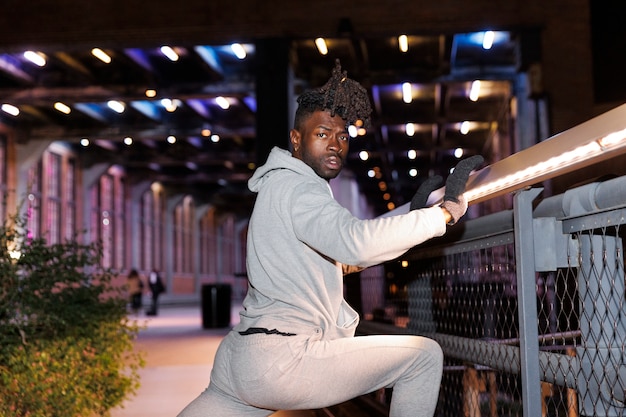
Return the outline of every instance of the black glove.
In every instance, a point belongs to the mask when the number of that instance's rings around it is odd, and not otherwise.
[[[464,193],[466,188],[466,184],[469,178],[469,174],[484,162],[483,156],[475,155],[459,162],[452,172],[448,177],[446,181],[446,186],[443,200],[448,201],[459,202],[458,197]]]
[[[475,155],[459,162],[453,171],[448,177],[446,181],[446,186],[441,207],[445,208],[450,213],[452,220],[448,223],[451,225],[455,224],[465,213],[469,204],[463,195],[466,188],[466,184],[469,178],[469,174],[484,162],[483,156]]]
[[[426,179],[420,186],[415,194],[412,199],[410,205],[410,210],[420,209],[426,207],[427,202],[428,198],[433,191],[439,188],[443,185],[443,179],[440,175],[436,175]]]

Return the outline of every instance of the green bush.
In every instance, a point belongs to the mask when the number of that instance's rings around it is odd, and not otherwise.
[[[99,267],[102,256],[99,244],[79,244],[76,240],[58,244],[47,244],[44,239],[28,239],[21,226],[17,225],[0,227],[0,416],[37,417],[109,416],[111,410],[136,393],[139,383],[138,371],[144,364],[143,355],[133,350],[133,342],[139,330],[137,323],[127,318],[125,297],[121,289],[112,284],[113,272]]]

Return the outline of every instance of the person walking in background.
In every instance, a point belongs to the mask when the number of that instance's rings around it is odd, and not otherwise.
[[[144,286],[143,282],[137,270],[133,268],[129,273],[127,280],[127,289],[129,296],[129,301],[131,310],[133,314],[137,314],[141,308],[142,304],[142,298]]]
[[[158,300],[160,295],[165,292],[166,288],[159,273],[157,269],[153,269],[149,275],[148,283],[151,294],[151,308],[147,311],[147,315],[154,316],[158,315]]]

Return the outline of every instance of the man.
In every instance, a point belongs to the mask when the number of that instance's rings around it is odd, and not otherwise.
[[[439,206],[410,211],[406,214],[370,220],[358,220],[333,199],[329,180],[336,177],[343,167],[349,144],[348,126],[359,120],[368,125],[371,109],[367,93],[358,83],[347,78],[337,63],[330,81],[320,89],[304,93],[298,100],[294,129],[290,131],[291,154],[279,148],[272,150],[265,165],[259,167],[249,182],[250,189],[258,194],[248,230],[247,262],[249,286],[240,321],[222,342],[217,352],[208,389],[182,411],[179,417],[214,417],[269,416],[276,410],[295,409],[315,409],[339,403],[384,387],[393,387],[390,417],[432,416],[435,410],[442,371],[443,354],[438,344],[427,338],[415,336],[379,336],[353,337],[359,316],[343,299],[343,274],[396,258],[417,244],[445,233],[447,223],[454,222],[466,212],[467,204],[460,192]]]

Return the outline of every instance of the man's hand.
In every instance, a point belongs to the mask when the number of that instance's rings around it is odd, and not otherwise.
[[[448,211],[452,219],[448,224],[455,224],[465,213],[469,204],[463,195],[465,191],[466,186],[470,173],[484,162],[484,158],[479,155],[475,155],[459,162],[452,173],[448,177],[446,181],[446,186],[441,207]]]
[[[410,206],[410,210],[414,210],[419,209],[426,207],[427,202],[428,198],[433,191],[439,188],[443,185],[443,177],[436,175],[426,179],[420,186],[411,201]]]

